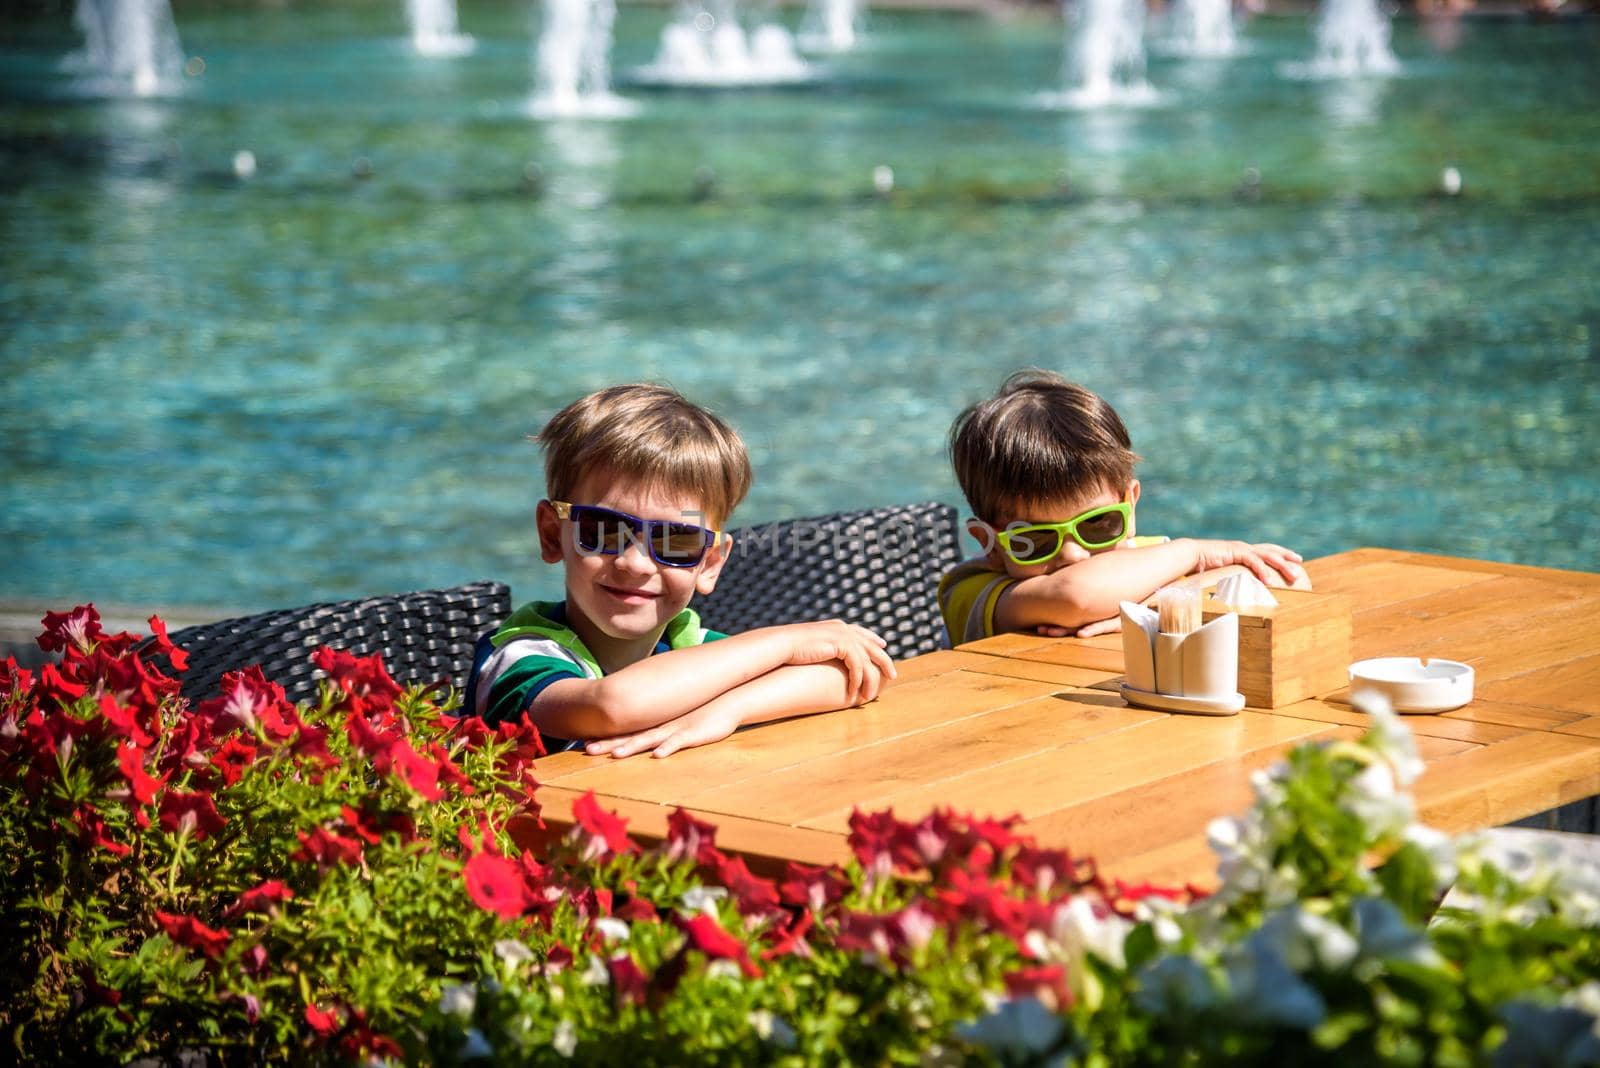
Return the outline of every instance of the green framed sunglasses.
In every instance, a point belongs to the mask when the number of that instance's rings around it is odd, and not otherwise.
[[[1047,562],[1059,554],[1069,537],[1086,550],[1095,551],[1110,547],[1127,537],[1132,525],[1132,506],[1128,501],[1115,504],[1095,507],[1063,522],[1012,526],[996,533],[996,541],[1011,560],[1020,565],[1032,565]]]

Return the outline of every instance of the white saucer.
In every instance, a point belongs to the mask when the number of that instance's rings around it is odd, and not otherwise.
[[[1123,683],[1120,688],[1122,697],[1131,705],[1168,712],[1220,716],[1236,715],[1244,706],[1246,700],[1241,692],[1220,698],[1208,698],[1171,695],[1135,689]]]
[[[1456,661],[1437,658],[1385,657],[1359,661],[1349,666],[1350,698],[1354,705],[1367,693],[1385,697],[1395,711],[1410,713],[1437,713],[1461,707],[1472,700],[1475,673],[1471,666]]]

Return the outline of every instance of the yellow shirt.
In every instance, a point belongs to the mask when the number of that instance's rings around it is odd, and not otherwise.
[[[1003,592],[1020,580],[1009,577],[1004,571],[993,570],[981,556],[963,562],[941,577],[937,594],[941,612],[952,646],[991,636],[995,633],[994,611]],[[1160,536],[1130,538],[1131,547],[1143,547],[1163,543],[1170,539]]]

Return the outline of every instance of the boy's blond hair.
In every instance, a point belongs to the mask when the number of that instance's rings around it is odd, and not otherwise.
[[[1121,495],[1132,480],[1134,464],[1140,459],[1132,450],[1128,432],[1114,409],[1098,395],[1051,372],[1033,369],[1012,373],[994,396],[968,407],[953,423],[948,444],[958,481],[976,518],[995,525],[1005,520],[1009,511],[1033,502],[1079,499],[1106,488]]]
[[[727,423],[668,387],[646,384],[611,386],[584,396],[558,412],[535,438],[546,450],[545,471],[547,495],[553,500],[568,500],[586,473],[602,470],[614,477],[695,497],[705,512],[705,524],[720,527],[747,494],[753,477],[745,444]]]

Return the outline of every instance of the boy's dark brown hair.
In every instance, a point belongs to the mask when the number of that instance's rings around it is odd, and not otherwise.
[[[1029,502],[1081,498],[1105,488],[1121,494],[1132,480],[1134,464],[1140,459],[1132,450],[1129,434],[1115,410],[1096,394],[1051,372],[1030,368],[1010,375],[994,396],[970,406],[957,417],[950,431],[949,448],[958,481],[976,518],[993,525],[1005,521],[1007,512]]]
[[[705,510],[707,525],[721,526],[749,491],[753,475],[744,443],[728,423],[669,388],[649,383],[608,387],[582,397],[557,413],[535,438],[546,449],[546,490],[552,500],[568,500],[586,472],[603,471],[611,476],[694,496]]]

